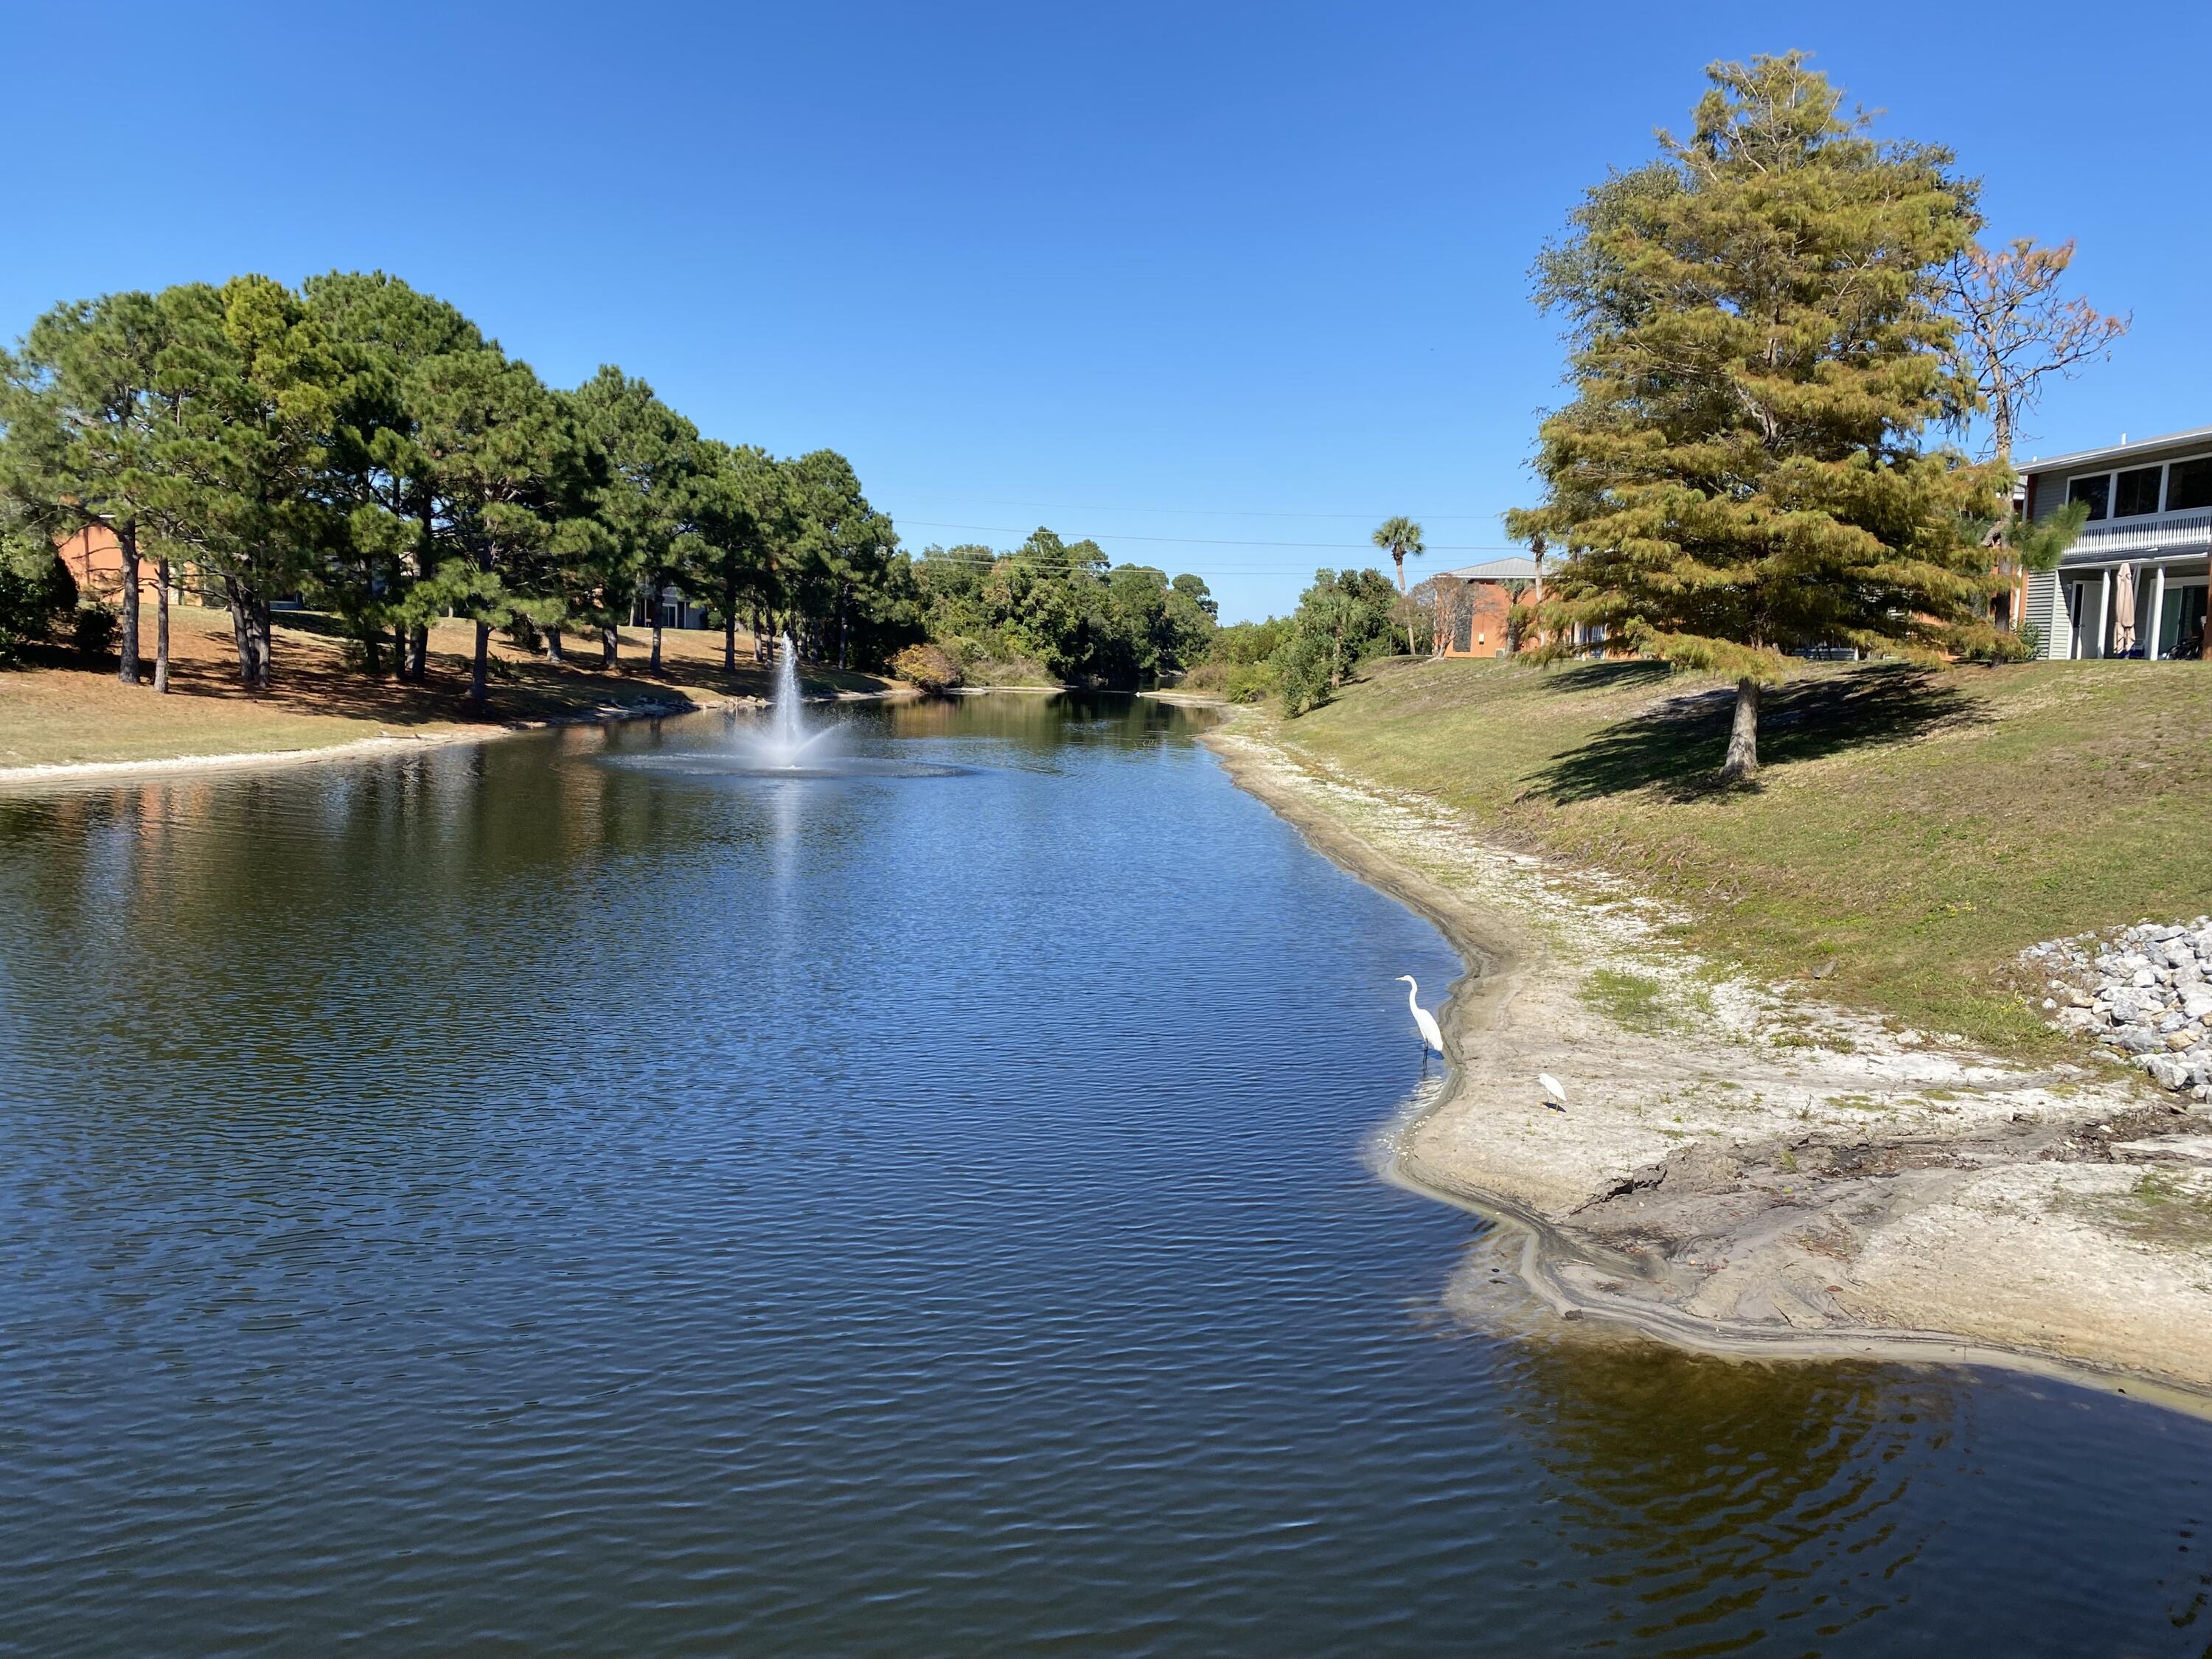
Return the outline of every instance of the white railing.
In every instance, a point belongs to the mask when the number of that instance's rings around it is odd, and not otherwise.
[[[2212,511],[2165,517],[2141,523],[2103,524],[2087,527],[2063,559],[2063,567],[2069,569],[2141,555],[2181,557],[2206,556],[2212,551]]]

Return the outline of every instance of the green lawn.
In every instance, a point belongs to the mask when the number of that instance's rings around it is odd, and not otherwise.
[[[1765,699],[1760,787],[1744,793],[1712,787],[1729,719],[1725,686],[1644,663],[1585,664],[1540,671],[1498,661],[1376,663],[1335,702],[1282,727],[1286,740],[1359,776],[1433,795],[1504,838],[1624,874],[1688,912],[1690,944],[1765,974],[1796,976],[1835,961],[1823,990],[1917,1024],[2019,1048],[2052,1042],[2019,995],[2013,959],[2035,940],[2151,918],[2179,919],[2212,910],[2212,666],[2199,663],[2066,663],[1928,671],[1887,665],[1811,669]]]

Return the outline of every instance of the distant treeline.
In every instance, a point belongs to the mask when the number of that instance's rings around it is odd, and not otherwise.
[[[53,628],[55,544],[82,530],[112,533],[120,550],[123,594],[135,594],[150,561],[165,608],[176,576],[230,611],[242,680],[268,684],[270,601],[295,595],[341,619],[363,672],[421,679],[431,621],[459,617],[477,626],[471,697],[484,700],[489,641],[497,630],[562,662],[571,629],[595,636],[603,665],[617,665],[620,628],[642,600],[658,649],[662,595],[678,591],[723,625],[726,666],[734,667],[739,626],[761,637],[787,629],[811,659],[879,668],[902,647],[934,637],[972,653],[1024,658],[1066,679],[1119,685],[1194,659],[1212,626],[1203,583],[1133,567],[1111,572],[1095,545],[1039,534],[1012,555],[966,547],[910,561],[844,457],[825,449],[790,459],[707,437],[642,381],[609,366],[574,390],[550,386],[455,307],[384,273],[331,273],[293,289],[259,275],[60,305],[40,318],[0,367],[0,655],[10,632]],[[121,605],[122,678],[138,679],[137,605]],[[166,626],[157,638],[155,685],[167,688]]]

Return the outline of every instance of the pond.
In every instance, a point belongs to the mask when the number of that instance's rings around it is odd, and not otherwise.
[[[1730,1365],[1551,1322],[1499,1276],[1486,1224],[1378,1180],[1366,1150],[1423,1077],[1397,974],[1440,994],[1458,965],[1429,925],[1331,866],[1229,780],[1196,739],[1202,717],[1146,701],[991,696],[846,711],[848,752],[893,763],[861,777],[775,781],[684,763],[730,744],[726,716],[541,734],[386,760],[82,787],[0,800],[0,1652],[468,1651],[866,1654],[2203,1653],[2212,1642],[2205,1520],[2212,1425],[2027,1377],[1875,1365]]]

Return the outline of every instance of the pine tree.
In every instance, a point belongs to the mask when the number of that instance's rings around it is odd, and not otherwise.
[[[428,623],[435,614],[426,582],[441,564],[460,554],[451,505],[438,495],[436,474],[420,443],[422,422],[417,405],[441,375],[437,358],[485,349],[482,331],[454,307],[384,273],[331,272],[305,283],[302,297],[346,360],[352,388],[333,435],[332,484],[348,517],[348,552],[327,585],[333,606],[355,623],[373,670],[375,629],[391,627],[397,677],[418,681],[424,676]]]
[[[268,277],[246,275],[216,288],[195,283],[168,289],[158,297],[169,339],[160,356],[153,392],[156,416],[143,470],[131,474],[131,487],[144,505],[141,527],[166,555],[191,561],[204,579],[219,578],[232,618],[241,681],[264,690],[270,679],[270,599],[297,589],[342,541],[345,516],[331,505],[328,471],[331,434],[348,388],[345,369],[325,331],[292,292]]]
[[[127,292],[55,307],[36,320],[16,355],[0,354],[0,428],[9,437],[0,458],[0,487],[14,500],[25,521],[55,539],[96,526],[115,535],[120,554],[120,681],[139,684],[140,525],[144,506],[132,483],[147,467],[155,410],[150,390],[168,334],[159,303],[148,293]],[[160,561],[155,690],[166,693],[168,681],[167,568]]]
[[[1945,363],[1953,327],[1941,312],[1942,273],[1977,229],[1972,185],[1953,176],[1946,150],[1872,138],[1864,117],[1844,115],[1838,91],[1795,54],[1713,66],[1688,140],[1662,134],[1659,159],[1594,188],[1536,268],[1539,302],[1567,318],[1572,403],[1542,422],[1537,468],[1547,489],[1542,506],[1509,515],[1509,528],[1563,550],[1542,618],[1547,629],[1596,629],[1646,654],[1736,678],[1736,708],[1723,777],[1741,781],[1754,775],[1759,686],[1778,678],[1785,653],[1820,645],[1913,655],[1970,645],[1990,629],[1977,616],[1994,586],[1979,532],[1996,514],[2004,468],[1919,447],[1920,434],[1975,398]],[[1557,635],[1542,655],[1571,649]]]
[[[641,581],[645,588],[652,635],[650,667],[659,672],[662,659],[661,599],[678,576],[683,539],[690,532],[693,489],[701,463],[697,428],[660,400],[647,383],[605,365],[567,398],[583,428],[608,459],[609,475],[600,495],[599,516],[610,533],[608,567],[601,573],[599,611],[606,667],[615,666],[620,623],[629,614]]]
[[[441,562],[423,585],[428,603],[467,618],[476,624],[469,702],[479,710],[488,703],[489,644],[492,629],[524,621],[540,628],[555,627],[563,617],[562,572],[580,532],[589,529],[592,497],[605,475],[593,470],[594,453],[561,403],[527,365],[490,344],[479,349],[444,353],[426,360],[413,380],[410,396],[428,481],[451,518],[455,553]]]

